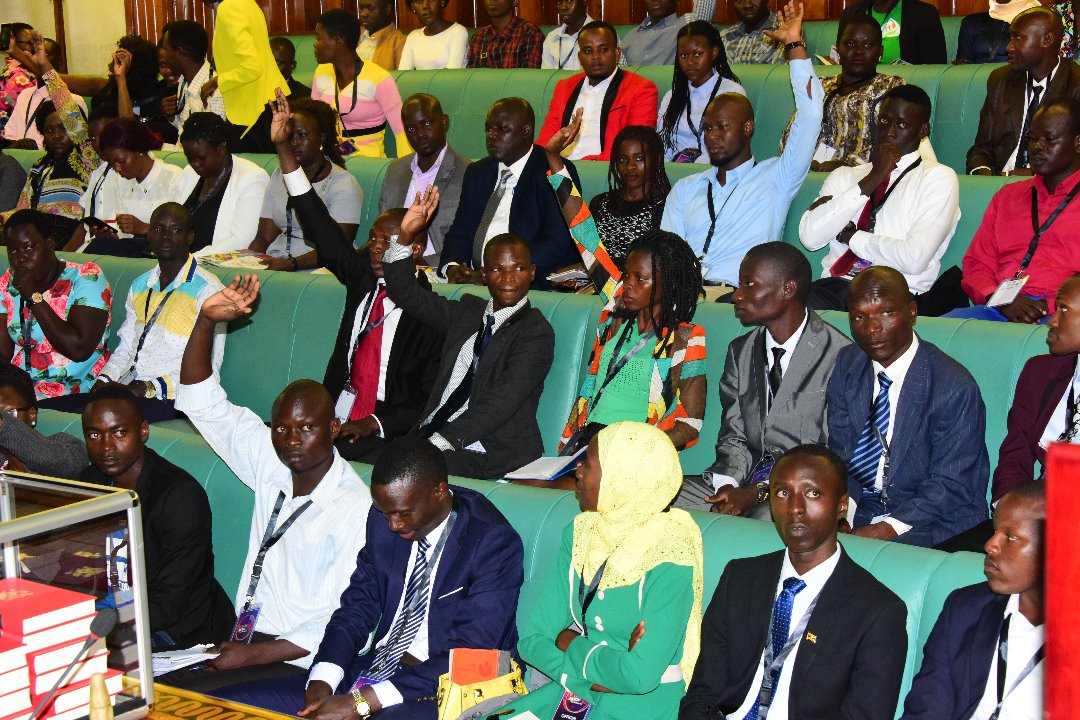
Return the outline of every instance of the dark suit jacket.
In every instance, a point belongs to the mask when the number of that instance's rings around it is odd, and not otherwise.
[[[801,443],[827,443],[825,392],[837,353],[852,342],[838,330],[827,323],[812,309],[808,309],[807,325],[792,355],[771,412],[767,413],[765,354],[766,328],[759,327],[733,340],[729,346],[719,389],[723,410],[716,450],[716,459],[709,471],[733,477],[740,484],[745,483],[766,447],[777,459],[785,451]]]
[[[1019,71],[1006,66],[994,69],[987,81],[987,92],[980,114],[980,122],[975,140],[967,155],[967,172],[983,165],[992,168],[995,173],[1000,173],[1018,143],[1026,111],[1025,98],[1028,78],[1026,71]],[[1045,98],[1041,98],[1040,105],[1051,99],[1062,97],[1080,98],[1080,67],[1072,60],[1063,59],[1048,88]]]
[[[627,125],[639,125],[652,128],[656,126],[658,99],[658,90],[654,83],[634,73],[618,68],[603,98],[600,120],[601,153],[581,158],[588,160],[609,160],[615,137]],[[569,124],[582,87],[586,80],[586,74],[582,72],[557,82],[550,105],[537,141],[538,145],[545,146],[554,134]]]
[[[523,547],[519,535],[490,501],[475,491],[455,486],[453,492],[458,518],[444,548],[429,596],[428,627],[429,659],[418,665],[403,668],[390,678],[407,703],[435,695],[439,676],[448,672],[449,651],[454,648],[472,648],[514,650],[517,642],[516,615],[519,591],[523,582]],[[328,661],[346,670],[340,691],[348,690],[360,670],[369,667],[374,653],[356,658],[374,631],[374,647],[391,629],[404,587],[405,575],[412,544],[389,530],[385,517],[372,506],[367,519],[365,546],[357,556],[357,567],[341,599],[341,606],[332,615],[312,664]]]
[[[1077,354],[1063,356],[1039,355],[1028,360],[1019,377],[1007,421],[1007,434],[1000,447],[998,464],[994,472],[991,496],[995,502],[1022,483],[1030,481],[1036,476],[1035,462],[1045,463],[1046,453],[1038,444],[1055,409],[1067,391],[1076,366]]]
[[[914,527],[896,541],[929,548],[988,519],[986,495],[989,473],[988,455],[985,445],[985,408],[978,386],[968,371],[934,345],[922,339],[900,392],[890,451],[889,506],[891,516]],[[849,463],[863,429],[873,400],[873,368],[869,356],[855,344],[840,350],[827,390],[829,447]],[[849,478],[849,494],[856,503],[862,494],[861,486]]]
[[[471,161],[448,145],[434,183],[439,190],[439,204],[433,217],[428,226],[428,237],[433,246],[435,255],[440,255],[445,243],[445,237],[453,221],[459,205],[465,172]],[[392,208],[403,207],[412,178],[412,163],[415,153],[410,154],[392,161],[387,168],[379,198],[379,209],[380,213]]]
[[[480,441],[486,452],[484,471],[479,477],[499,477],[543,455],[543,443],[537,422],[537,410],[545,379],[553,359],[554,331],[542,313],[527,303],[523,309],[499,328],[481,357],[474,377],[468,409],[438,432],[459,452]],[[425,419],[438,407],[462,346],[482,328],[487,299],[466,293],[456,300],[450,300],[420,288],[412,276],[412,260],[406,259],[383,265],[388,293],[395,303],[442,335],[442,358],[433,389],[420,417]]]
[[[925,645],[922,665],[905,700],[902,720],[967,720],[972,717],[982,697],[997,645],[1000,629],[1009,596],[994,594],[986,582],[954,590],[949,596]]]
[[[544,149],[534,145],[514,192],[510,212],[509,231],[524,238],[530,247],[537,269],[533,289],[550,289],[547,276],[556,269],[579,262],[580,258],[554,193],[547,179],[548,165]],[[439,266],[454,262],[479,268],[482,259],[473,256],[474,238],[487,203],[497,183],[499,162],[488,156],[471,164],[465,172],[460,201],[453,223],[447,233]],[[566,166],[576,185],[581,187],[576,168],[567,160]]]
[[[320,266],[330,270],[346,289],[345,308],[335,345],[327,367],[324,383],[332,398],[337,398],[346,384],[352,329],[357,310],[363,298],[378,284],[366,252],[357,253],[313,189],[306,193],[293,199],[295,212],[307,238],[315,247]],[[384,400],[376,402],[374,414],[382,426],[385,439],[391,439],[403,435],[418,422],[420,412],[432,389],[440,357],[442,337],[404,310],[397,326],[388,363]]]
[[[793,720],[891,720],[897,705],[906,656],[906,606],[898,597],[842,551],[840,561],[823,588],[797,652],[790,681],[789,718]],[[701,650],[688,691],[680,706],[679,720],[719,719],[736,711],[749,694],[758,688],[750,687],[763,652],[786,550],[760,556],[729,561],[703,618]]]
[[[945,64],[949,62],[943,29],[938,11],[934,6],[919,0],[899,0],[901,5],[900,18],[901,27],[899,39],[901,60],[913,64]],[[850,6],[842,13],[840,24],[857,14],[872,14],[872,2],[867,0]]]

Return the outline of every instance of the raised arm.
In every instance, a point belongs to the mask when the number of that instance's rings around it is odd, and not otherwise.
[[[237,275],[231,284],[204,301],[197,318],[182,359],[180,375],[180,382],[185,385],[194,385],[211,377],[213,373],[213,350],[215,330],[218,323],[227,323],[252,313],[254,304],[258,296],[260,284],[257,276],[251,275],[244,277]]]

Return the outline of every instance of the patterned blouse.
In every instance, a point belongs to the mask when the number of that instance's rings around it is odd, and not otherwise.
[[[15,346],[12,364],[23,367],[34,381],[37,398],[42,399],[89,391],[97,375],[107,363],[109,352],[105,345],[111,319],[112,291],[99,266],[92,262],[84,264],[63,261],[65,267],[56,283],[43,294],[44,299],[61,319],[66,321],[73,307],[83,306],[105,310],[108,315],[103,335],[90,357],[83,361],[74,361],[55,350],[28,308],[23,308],[19,291],[12,283],[10,269],[0,277],[0,306],[6,317],[7,331]]]
[[[34,79],[24,67],[11,57],[7,57],[0,72],[0,132],[1,134],[15,105],[18,95],[25,89],[34,85]]]
[[[893,88],[906,83],[901,77],[879,73],[871,81],[842,96],[838,93],[841,76],[823,77],[821,81],[824,91],[824,116],[818,142],[819,149],[824,144],[836,150],[833,160],[839,160],[844,166],[854,166],[868,162],[873,143],[873,132],[877,102],[882,95]],[[790,130],[794,114],[782,136],[778,151],[783,152]]]
[[[1075,21],[1072,4],[1071,0],[1066,2],[1056,3],[1051,7],[1061,16],[1064,28],[1064,33],[1060,51],[1060,57],[1067,59],[1076,59],[1077,55],[1077,40],[1075,36]]]
[[[599,235],[612,260],[620,268],[624,267],[631,243],[652,229],[659,228],[666,198],[664,197],[632,202],[617,202],[616,191],[612,190],[596,196],[589,204],[589,209],[595,221]]]

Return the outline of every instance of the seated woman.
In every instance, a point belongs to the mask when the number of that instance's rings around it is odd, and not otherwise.
[[[63,409],[67,395],[87,391],[109,358],[105,343],[108,336],[112,301],[111,289],[99,266],[91,262],[80,264],[58,259],[50,234],[52,226],[50,217],[36,210],[23,210],[12,214],[4,228],[10,269],[0,277],[0,321],[8,332],[0,334],[0,357],[9,358],[11,363],[22,367],[31,375],[41,407]]]
[[[877,73],[877,65],[882,55],[882,38],[880,24],[870,15],[858,14],[839,27],[837,42],[837,50],[841,72],[837,75],[821,79],[824,90],[824,115],[817,148],[810,170],[816,172],[829,172],[841,166],[853,166],[869,162],[878,99],[888,90],[906,83],[901,77]],[[791,120],[781,139],[780,152],[784,150],[791,125]]]
[[[249,160],[230,154],[228,147],[231,129],[227,122],[215,113],[199,112],[190,114],[183,127],[180,142],[188,162],[180,177],[176,199],[191,212],[195,240],[190,249],[192,253],[199,255],[246,249],[255,237],[258,229],[262,205],[269,179],[265,170]]]
[[[564,430],[559,454],[573,455],[605,425],[627,420],[648,422],[666,432],[674,446],[680,450],[696,443],[702,423],[707,390],[705,328],[691,323],[703,288],[700,263],[687,243],[673,233],[653,229],[631,243],[623,271],[612,261],[592,217],[570,177],[560,154],[580,130],[581,112],[577,112],[569,126],[557,132],[546,147],[552,185],[590,277],[606,303],[599,320],[587,373]]]
[[[346,170],[337,141],[335,113],[326,103],[305,98],[290,102],[293,116],[292,146],[298,161],[318,195],[347,238],[355,237],[361,214],[363,199],[362,191],[354,177]],[[250,246],[251,250],[272,256],[264,262],[269,269],[291,271],[316,268],[318,263],[315,250],[303,240],[305,232],[292,210],[280,167],[271,176],[265,191],[257,234]]]
[[[658,229],[671,184],[664,167],[663,150],[660,137],[652,128],[641,126],[627,126],[619,132],[613,142],[614,151],[611,155],[608,174],[609,190],[594,197],[588,206],[608,254],[619,268],[623,268],[631,244],[650,230]]]
[[[398,67],[399,71],[415,69],[426,70],[464,68],[468,41],[468,33],[464,25],[444,19],[443,15],[448,0],[408,0],[408,7],[416,15],[422,27],[409,33],[406,39]],[[398,152],[399,158],[404,154]]]
[[[709,22],[695,20],[682,27],[677,34],[677,50],[671,90],[667,92],[661,102],[656,129],[662,135],[664,144],[664,160],[672,162],[709,164],[709,157],[703,146],[702,116],[709,102],[718,94],[731,92],[745,95],[745,91],[729,65],[723,43],[717,29]]]
[[[0,469],[32,473],[75,480],[89,462],[86,448],[81,439],[63,431],[46,437],[36,430],[38,407],[33,381],[25,370],[9,363],[0,363],[0,455],[5,459]]]
[[[503,709],[520,711],[508,717],[520,717],[526,709],[541,718],[549,718],[569,694],[591,706],[590,720],[623,720],[634,717],[675,718],[699,653],[703,576],[702,538],[695,522],[685,510],[667,509],[683,481],[678,454],[663,432],[643,423],[622,422],[606,428],[590,441],[585,456],[576,469],[576,494],[582,511],[564,531],[559,557],[521,634],[519,649],[523,660],[554,680]]]
[[[385,157],[383,125],[389,124],[396,141],[397,157],[408,155],[412,150],[405,135],[401,115],[402,100],[394,78],[384,69],[373,63],[363,61],[356,52],[361,26],[356,15],[339,8],[322,13],[316,26],[315,54],[318,64],[313,77],[311,98],[331,104],[337,111],[341,125],[339,140],[343,156]]]

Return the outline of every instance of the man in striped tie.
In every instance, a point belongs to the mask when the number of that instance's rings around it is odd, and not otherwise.
[[[311,720],[354,720],[374,715],[380,720],[400,719],[435,720],[438,677],[448,672],[449,652],[452,648],[515,649],[517,641],[516,616],[518,595],[523,581],[523,547],[520,537],[495,506],[480,493],[461,487],[449,488],[445,456],[426,439],[414,438],[393,441],[375,464],[371,477],[372,508],[367,517],[366,544],[357,557],[357,567],[337,609],[330,619],[309,675],[240,685],[219,694],[223,697],[290,715],[298,714]]]
[[[903,275],[891,268],[876,265],[856,275],[848,290],[849,323],[855,344],[840,350],[826,393],[829,446],[849,464],[848,490],[855,509],[848,515],[854,534],[931,547],[984,521],[988,516],[987,495],[989,464],[985,441],[985,408],[978,386],[967,370],[937,347],[915,336],[916,306]]]

